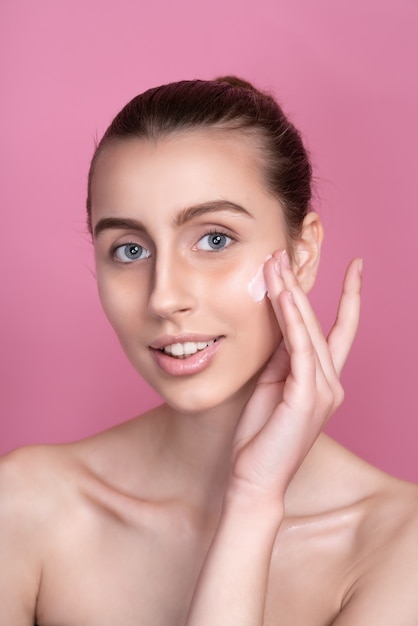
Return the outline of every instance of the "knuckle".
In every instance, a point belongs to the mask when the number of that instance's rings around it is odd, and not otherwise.
[[[331,408],[333,406],[334,402],[334,393],[331,387],[328,385],[326,388],[323,399],[324,403],[327,408]]]
[[[334,403],[335,407],[339,407],[343,402],[345,398],[345,392],[343,387],[339,381],[338,380],[334,387],[333,393],[334,397]]]
[[[334,402],[334,395],[332,390],[329,384],[324,384],[318,394],[317,402],[317,406],[321,413],[328,413],[332,407]]]

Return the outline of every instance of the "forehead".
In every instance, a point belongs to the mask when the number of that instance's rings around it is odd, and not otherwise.
[[[99,217],[132,212],[142,208],[171,212],[181,210],[188,206],[215,200],[226,200],[249,207],[261,203],[274,203],[277,212],[279,202],[268,193],[264,183],[261,164],[261,149],[255,137],[243,132],[220,129],[204,129],[206,130],[172,134],[155,140],[131,139],[112,142],[103,148],[96,162],[91,186],[92,214],[93,223]]]

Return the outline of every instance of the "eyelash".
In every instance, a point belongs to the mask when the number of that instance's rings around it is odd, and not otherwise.
[[[113,246],[110,251],[111,257],[121,264],[128,264],[139,260],[143,260],[150,257],[150,252],[143,246],[133,241]],[[220,228],[219,228],[208,231],[200,237],[194,248],[198,248],[198,244],[207,237],[216,236],[226,237],[229,241],[223,247],[218,249],[214,248],[211,251],[207,250],[202,250],[206,252],[218,252],[230,247],[230,245],[236,241],[229,233]],[[132,247],[136,247],[147,253],[146,256],[137,259],[123,260],[117,257],[117,251],[131,246]]]
[[[229,247],[232,243],[236,241],[229,233],[224,231],[223,229],[218,228],[207,232],[201,237],[200,237],[196,246],[197,247],[200,242],[204,239],[208,237],[219,235],[220,236],[225,237],[230,240],[227,244],[218,250],[215,249],[217,248],[212,248],[212,251],[215,252],[223,250]],[[209,250],[205,251],[209,252]]]
[[[110,256],[115,260],[120,263],[124,264],[128,264],[138,260],[142,260],[150,257],[150,252],[143,246],[137,243],[132,241],[117,245],[111,248],[110,252]],[[121,250],[125,248],[129,248],[130,247],[135,247],[142,250],[143,252],[148,253],[144,257],[136,259],[123,260],[118,258],[117,254],[118,250]]]

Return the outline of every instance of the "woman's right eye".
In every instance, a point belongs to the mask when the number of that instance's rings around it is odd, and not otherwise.
[[[135,243],[129,243],[118,246],[114,250],[114,255],[119,262],[125,263],[129,263],[138,260],[150,257],[150,252],[145,248]]]

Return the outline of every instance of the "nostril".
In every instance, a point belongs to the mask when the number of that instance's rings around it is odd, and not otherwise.
[[[192,291],[183,285],[175,287],[172,283],[164,288],[161,284],[151,292],[148,303],[149,310],[151,314],[157,317],[164,318],[181,315],[185,315],[192,311],[196,304]]]
[[[156,259],[150,284],[150,290],[148,304],[148,310],[154,317],[166,319],[170,317],[189,314],[195,308],[197,303],[196,298],[197,291],[196,274],[184,258],[177,253],[162,251],[165,252]]]

